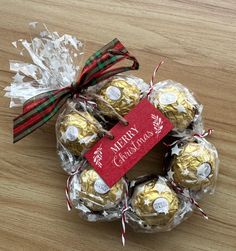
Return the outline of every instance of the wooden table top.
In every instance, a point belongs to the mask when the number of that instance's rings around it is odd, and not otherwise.
[[[159,251],[174,250],[236,250],[236,219],[235,215],[236,199],[235,192],[236,164],[236,105],[235,101],[236,89],[235,81],[236,77],[236,5],[234,0],[217,1],[203,0],[164,1],[152,0],[119,0],[115,1],[107,0],[100,1],[92,0],[77,1],[73,0],[31,0],[0,0],[0,82],[1,88],[0,105],[0,175],[0,250],[29,251],[36,250],[84,250],[88,251],[93,250],[155,250]],[[9,59],[20,59],[10,43],[20,38],[29,38],[28,25],[32,20],[46,23],[49,29],[64,33],[72,34],[86,40],[85,58],[115,37],[119,38],[139,60],[141,65],[140,71],[134,74],[149,82],[154,66],[164,58],[165,62],[158,73],[159,80],[173,79],[187,85],[204,105],[205,128],[215,128],[215,133],[208,139],[218,147],[221,162],[218,182],[215,194],[203,200],[201,205],[209,216],[208,222],[198,215],[194,215],[171,232],[154,234],[140,234],[128,229],[126,247],[122,247],[120,239],[120,222],[106,223],[88,223],[80,219],[75,209],[68,213],[65,202],[64,188],[67,176],[60,167],[56,152],[56,145],[53,120],[17,144],[12,145],[12,119],[20,113],[20,109],[9,109],[9,100],[3,97],[3,88],[10,83],[12,75],[9,70]],[[140,174],[145,171],[160,171],[161,154],[159,149],[152,151],[131,173]]]

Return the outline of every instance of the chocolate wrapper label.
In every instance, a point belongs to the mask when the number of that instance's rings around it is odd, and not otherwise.
[[[70,141],[75,141],[77,138],[79,134],[79,132],[78,128],[77,128],[74,126],[68,126],[65,133],[66,135],[66,139],[68,139]]]
[[[204,163],[200,165],[197,169],[197,174],[199,178],[203,178],[204,179],[208,177],[211,173],[211,167],[209,163]]]
[[[161,104],[165,105],[169,105],[175,103],[177,99],[177,96],[173,93],[165,93],[161,94],[159,99]]]
[[[94,188],[96,192],[100,194],[104,194],[108,192],[110,190],[109,188],[103,180],[99,178],[99,179],[96,180],[94,184]]]
[[[168,213],[169,209],[169,205],[168,201],[164,198],[158,198],[154,201],[153,206],[154,210],[158,213],[166,213],[164,214]]]
[[[119,100],[121,97],[121,92],[119,88],[114,86],[111,86],[106,89],[106,94],[109,99],[114,100]]]

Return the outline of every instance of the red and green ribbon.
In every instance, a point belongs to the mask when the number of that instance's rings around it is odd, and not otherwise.
[[[82,71],[78,81],[67,87],[58,90],[54,90],[43,93],[33,97],[26,101],[23,106],[23,113],[14,119],[13,132],[13,141],[14,143],[20,140],[41,126],[53,117],[64,104],[68,98],[71,98],[74,94],[82,92],[80,91],[86,88],[119,73],[131,70],[136,70],[139,68],[139,64],[135,57],[131,56],[127,50],[119,40],[115,38],[110,42],[88,58]],[[122,66],[114,68],[110,68],[124,59],[130,60],[134,63],[130,66]]]

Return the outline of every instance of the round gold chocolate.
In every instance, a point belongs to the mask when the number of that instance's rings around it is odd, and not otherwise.
[[[85,205],[93,211],[100,211],[102,210],[116,207],[121,201],[123,198],[125,190],[125,186],[123,178],[111,187],[113,188],[109,188],[106,184],[100,177],[94,169],[86,169],[81,173],[80,177],[81,191],[79,192],[79,196],[82,201],[83,201]]]
[[[189,125],[193,120],[196,112],[195,109],[194,105],[189,101],[185,91],[181,89],[176,86],[165,86],[156,91],[156,97],[155,95],[153,104],[157,108],[169,119],[176,129],[178,129],[182,130],[188,127]]]
[[[59,127],[59,138],[64,146],[72,153],[77,156],[78,156],[85,150],[89,149],[98,139],[98,127],[95,125],[98,124],[98,123],[94,117],[92,116],[87,112],[74,112],[74,111],[67,114],[66,114],[64,118],[62,120]]]
[[[133,195],[131,199],[131,203],[132,207],[135,212],[141,219],[145,221],[146,224],[156,226],[163,226],[169,223],[173,218],[179,208],[179,200],[176,194],[167,184],[163,178],[157,180],[155,179],[139,185],[136,187]]]
[[[114,108],[117,113],[122,116],[126,115],[129,111],[139,103],[140,99],[140,91],[138,87],[133,84],[129,83],[124,80],[118,79],[114,79],[110,82],[109,82],[102,87],[99,92],[98,95],[100,95],[103,100],[104,101],[100,100],[99,99],[97,103],[99,108],[103,113],[103,114],[108,116],[110,117],[114,117],[115,115],[113,111],[111,109],[107,104],[108,104],[113,108]]]
[[[173,172],[173,178],[176,183],[184,187],[194,190],[199,190],[210,185],[213,181],[216,162],[214,153],[204,145],[196,142],[189,142],[184,145],[178,155],[175,155],[171,163],[171,169]]]

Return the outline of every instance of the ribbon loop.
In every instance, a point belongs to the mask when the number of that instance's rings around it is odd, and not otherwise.
[[[64,104],[68,98],[70,98],[76,93],[82,92],[80,91],[86,88],[119,73],[131,70],[136,70],[139,68],[139,64],[135,57],[131,56],[127,50],[119,40],[116,38],[96,52],[88,58],[82,71],[79,80],[67,87],[57,90],[49,91],[38,95],[26,101],[23,106],[23,112],[21,115],[14,119],[13,132],[13,142],[15,143],[29,134],[41,126],[53,117]],[[115,68],[110,68],[125,58],[134,62],[131,66],[123,66]]]

